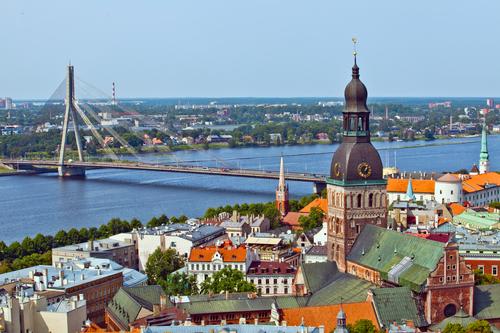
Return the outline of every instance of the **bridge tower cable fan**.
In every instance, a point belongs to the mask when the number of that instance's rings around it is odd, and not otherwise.
[[[85,168],[71,167],[71,159],[66,164],[65,159],[65,155],[67,136],[70,118],[70,114],[72,119],[79,161],[84,162],[82,141],[80,137],[77,114],[77,108],[75,95],[74,72],[74,68],[72,65],[68,65],[67,70],[66,86],[65,109],[63,124],[62,135],[59,155],[58,172],[59,176],[64,177],[85,176]]]

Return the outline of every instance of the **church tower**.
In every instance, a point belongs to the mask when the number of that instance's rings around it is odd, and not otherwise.
[[[387,216],[386,181],[383,177],[383,168],[380,156],[377,151],[370,142],[369,117],[370,112],[367,107],[367,90],[364,84],[359,79],[359,68],[356,61],[356,52],[354,52],[354,65],[352,69],[352,79],[345,89],[345,108],[343,112],[343,138],[342,143],[334,154],[331,165],[330,176],[327,180],[328,224],[327,244],[328,248],[328,260],[336,262],[339,270],[346,271],[346,258],[353,244],[365,225],[371,224],[387,228]]]
[[[284,164],[283,155],[280,161],[280,167],[279,182],[276,191],[276,208],[281,212],[281,216],[285,216],[288,212],[289,206],[289,195],[288,186],[285,181]]]
[[[481,143],[481,148],[479,166],[479,173],[481,174],[489,172],[489,156],[487,144],[487,140],[486,123],[483,124]]]

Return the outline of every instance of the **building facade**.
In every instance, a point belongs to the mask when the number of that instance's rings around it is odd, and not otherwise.
[[[250,265],[247,271],[247,281],[248,281],[256,286],[258,295],[267,296],[276,296],[291,295],[293,291],[294,278],[296,271],[295,267],[284,262],[262,261],[253,261]]]

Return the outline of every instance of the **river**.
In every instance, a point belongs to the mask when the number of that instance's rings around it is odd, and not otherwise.
[[[143,221],[164,213],[169,216],[184,214],[191,217],[201,216],[208,207],[239,203],[273,201],[276,181],[214,176],[119,170],[89,170],[85,180],[61,179],[52,174],[25,176],[0,177],[0,239],[7,243],[38,233],[52,234],[61,229],[97,226],[114,217],[129,219],[136,217]],[[279,169],[279,158],[282,153],[285,157],[285,168],[289,171],[328,174],[332,155],[338,145],[312,145],[308,146],[288,146],[264,148],[242,148],[201,151],[181,151],[170,154],[151,154],[141,155],[141,160],[156,163],[175,163],[179,161],[194,161],[189,163],[201,165],[275,170]],[[447,140],[404,142],[374,142],[385,166],[396,164],[402,171],[455,171],[462,168],[469,168],[479,159],[480,137]],[[489,136],[490,163],[493,170],[500,170],[500,136]],[[312,193],[312,184],[291,182],[289,187],[291,197],[295,198]]]

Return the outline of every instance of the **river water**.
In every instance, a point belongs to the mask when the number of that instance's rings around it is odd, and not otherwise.
[[[0,239],[8,243],[37,233],[52,234],[61,229],[97,226],[114,217],[129,219],[136,217],[143,221],[164,213],[169,216],[185,214],[191,217],[201,216],[207,208],[236,203],[273,201],[276,181],[215,176],[119,170],[89,170],[85,180],[63,179],[51,174],[27,176],[0,177]],[[142,160],[154,163],[187,163],[210,166],[278,170],[280,155],[285,155],[285,168],[290,171],[325,174],[329,172],[331,157],[338,145],[313,145],[309,146],[287,146],[264,148],[243,148],[202,151],[181,151],[171,154],[149,154],[140,156]],[[480,137],[431,141],[429,142],[374,142],[386,167],[395,165],[403,171],[455,171],[462,168],[469,168],[479,159]],[[500,136],[489,136],[490,163],[493,170],[500,170]],[[291,197],[295,198],[312,193],[312,184],[293,182],[289,184]]]

